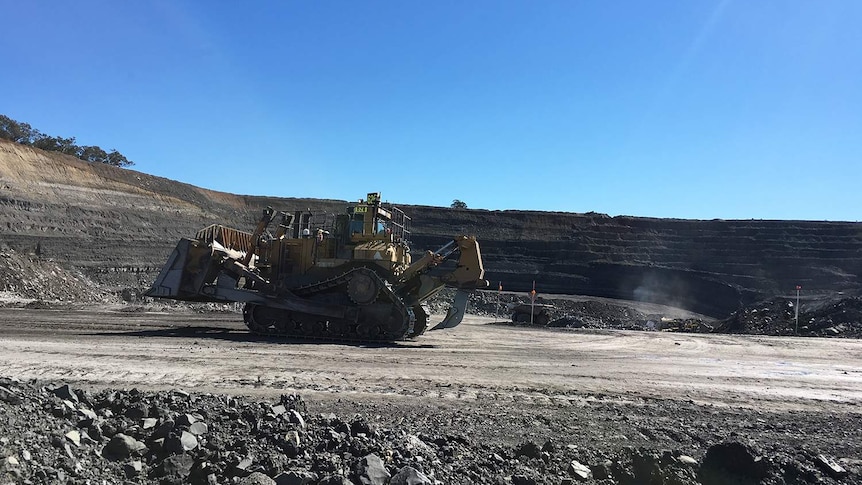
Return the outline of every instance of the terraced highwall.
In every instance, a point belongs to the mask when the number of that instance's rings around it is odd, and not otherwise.
[[[810,291],[854,291],[862,288],[862,224],[849,222],[726,220],[701,221],[607,216],[600,214],[467,210],[401,205],[414,221],[413,248],[435,248],[457,233],[478,234],[489,279],[511,290],[528,290],[535,279],[539,292],[584,294],[667,303],[715,316],[724,316],[754,297],[790,293],[798,283]],[[0,244],[81,269],[99,281],[112,286],[148,286],[178,239],[215,222],[248,229],[267,204],[280,209],[311,209],[316,212],[343,212],[344,201],[256,197],[216,192],[130,170],[91,164],[0,140]],[[385,191],[386,187],[357,187],[359,196],[370,190]]]
[[[539,291],[584,294],[653,301],[677,305],[711,315],[725,315],[742,303],[764,295],[791,294],[798,283],[809,291],[845,291],[858,289],[862,280],[862,224],[842,222],[738,220],[700,221],[607,216],[598,214],[547,213],[510,211],[494,212],[415,207],[412,212],[419,234],[417,242],[431,245],[447,226],[481,229],[483,254],[488,262],[489,279],[502,282],[505,289],[528,290],[535,279]]]

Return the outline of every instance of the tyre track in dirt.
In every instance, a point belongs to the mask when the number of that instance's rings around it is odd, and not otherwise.
[[[633,401],[643,398],[673,399],[715,405],[779,409],[832,408],[839,410],[862,402],[862,341],[613,331],[578,331],[528,328],[489,324],[491,319],[471,316],[455,331],[431,332],[416,340],[387,346],[370,346],[264,340],[243,331],[239,315],[50,311],[0,309],[0,373],[17,377],[78,382],[98,387],[181,388],[190,390],[269,395],[297,392],[322,398],[386,398],[505,403],[566,407],[597,399]]]

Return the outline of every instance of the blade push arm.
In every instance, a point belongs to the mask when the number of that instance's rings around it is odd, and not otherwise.
[[[475,289],[487,287],[488,283],[484,278],[484,269],[478,242],[474,236],[458,236],[435,252],[428,251],[425,255],[410,266],[401,276],[401,281],[406,291],[406,299],[410,305],[418,304],[430,298],[445,286],[456,287],[457,291],[453,302],[444,320],[432,329],[452,328],[460,324],[464,316],[469,296]],[[429,271],[455,255],[456,250],[460,255],[454,270],[440,275]]]
[[[458,236],[436,251],[427,251],[424,256],[409,266],[399,279],[404,282],[424,273],[449,259],[458,250],[459,258],[455,271],[436,277],[443,284],[454,287],[468,289],[483,288],[488,286],[488,282],[484,278],[484,269],[478,243],[475,236]]]
[[[488,281],[484,279],[484,268],[478,243],[475,236],[459,236],[452,241],[456,244],[460,255],[456,268],[453,272],[441,276],[441,280],[447,285],[463,289],[470,289],[483,288],[488,286]]]

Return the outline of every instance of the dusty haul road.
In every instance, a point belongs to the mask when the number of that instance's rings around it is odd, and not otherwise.
[[[489,318],[469,317],[457,329],[428,333],[415,341],[379,346],[265,340],[246,333],[239,314],[0,309],[0,377],[37,380],[37,386],[61,381],[80,388],[158,390],[179,388],[193,393],[239,394],[274,403],[282,394],[299,393],[312,413],[334,413],[347,419],[359,413],[381,428],[428,437],[446,437],[444,442],[464,445],[454,466],[438,470],[446,483],[507,483],[508,473],[544,476],[546,480],[518,483],[561,483],[571,458],[603,470],[604,464],[658,460],[668,450],[706,462],[709,451],[721,443],[743,442],[769,463],[770,476],[802,476],[804,480],[786,483],[856,483],[862,472],[862,340],[794,338],[524,328],[493,324]],[[560,444],[555,460],[487,462],[494,452],[509,456],[525,442]],[[820,454],[839,461],[849,474],[846,481],[835,481],[816,461]],[[689,479],[665,483],[699,483],[688,470]],[[615,483],[647,483],[626,481],[622,473]]]
[[[0,374],[21,379],[60,380],[92,386],[150,389],[179,388],[192,391],[269,395],[297,392],[311,399],[389,400],[412,399],[451,405],[488,403],[568,407],[594,398],[615,400],[660,399],[715,407],[746,408],[769,411],[851,412],[862,400],[862,340],[678,334],[657,332],[583,331],[525,328],[491,324],[492,319],[468,316],[457,329],[427,333],[415,341],[379,346],[265,340],[246,333],[238,314],[143,313],[2,309],[0,313]]]

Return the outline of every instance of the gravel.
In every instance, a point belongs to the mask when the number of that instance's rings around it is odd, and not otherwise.
[[[729,483],[800,484],[858,483],[860,461],[803,447],[763,447],[739,437],[703,444],[703,449],[655,449],[627,446],[614,447],[567,444],[553,440],[517,439],[514,445],[491,443],[481,431],[482,421],[459,427],[461,434],[441,426],[435,434],[402,416],[398,425],[357,413],[350,417],[327,413],[310,413],[303,398],[284,394],[276,403],[215,394],[191,394],[180,391],[148,392],[106,389],[93,393],[67,386],[0,378],[5,394],[15,398],[0,400],[0,460],[0,483],[42,483],[279,484],[327,484],[378,485],[471,483],[484,484],[566,484],[583,482],[607,484],[725,484]],[[525,431],[503,416],[511,434]],[[143,426],[148,419],[156,419],[156,426]]]
[[[795,303],[791,298],[773,298],[744,307],[719,324],[715,331],[725,333],[738,333],[764,335],[794,335],[816,337],[831,337],[862,338],[862,296],[848,296],[804,301],[801,305],[797,327]]]

